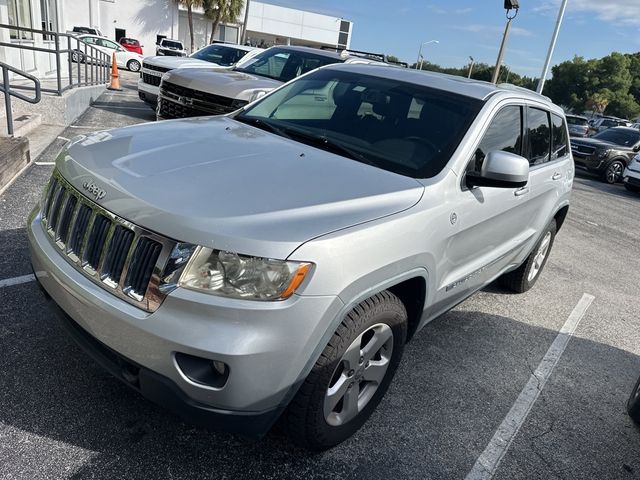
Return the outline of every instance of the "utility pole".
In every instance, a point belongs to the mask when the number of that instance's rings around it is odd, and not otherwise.
[[[538,85],[536,92],[541,94],[543,90],[546,79],[557,40],[565,12],[568,0],[562,0],[562,2],[559,13],[557,19],[554,31],[545,62],[540,79]]]
[[[245,12],[241,39],[240,44],[244,45],[246,43],[247,39],[247,28],[248,18],[249,14],[250,0],[246,0],[246,7]]]
[[[468,73],[468,78],[471,78],[471,76],[475,62],[474,58],[471,56],[469,56],[470,62],[471,62],[470,65]]]
[[[504,7],[506,11],[507,22],[501,44],[492,79],[492,83],[496,84],[498,80],[501,66],[503,62],[506,44],[510,33],[512,20],[516,17],[519,9],[519,5],[518,0],[504,0]],[[510,16],[510,11],[515,10],[515,13]]]

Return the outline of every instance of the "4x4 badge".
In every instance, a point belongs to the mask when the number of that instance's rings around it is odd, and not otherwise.
[[[106,191],[94,183],[93,179],[89,179],[82,184],[83,189],[87,191],[90,194],[94,196],[96,200],[102,200],[106,195]]]

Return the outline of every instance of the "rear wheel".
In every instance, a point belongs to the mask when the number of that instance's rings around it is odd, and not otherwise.
[[[299,445],[314,450],[323,450],[337,445],[355,433],[365,422],[374,410],[386,391],[396,370],[403,352],[407,331],[407,315],[405,307],[397,297],[388,291],[384,291],[364,301],[348,314],[336,331],[288,408],[283,422],[290,438]]]
[[[135,60],[129,60],[127,63],[127,69],[133,72],[137,72],[140,71],[141,67],[141,65],[139,61]]]
[[[505,287],[517,293],[523,293],[531,289],[539,277],[547,261],[552,248],[556,233],[556,223],[554,219],[545,229],[540,239],[529,256],[522,265],[515,270],[507,273],[500,277],[499,282]]]
[[[623,162],[619,160],[613,160],[607,167],[603,175],[604,181],[610,184],[614,184],[618,182],[622,177],[625,166]]]
[[[640,423],[640,378],[639,378],[628,400],[627,405],[627,410],[629,415],[636,423]]]

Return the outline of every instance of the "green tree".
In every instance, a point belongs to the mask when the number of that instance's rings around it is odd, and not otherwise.
[[[244,4],[244,0],[204,0],[204,9],[206,17],[212,20],[212,28],[210,38],[210,43],[213,43],[215,39],[215,33],[220,23],[236,23],[237,19],[242,11]]]

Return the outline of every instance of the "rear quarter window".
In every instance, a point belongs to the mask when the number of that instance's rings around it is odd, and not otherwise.
[[[568,154],[569,150],[567,131],[565,120],[557,115],[553,114],[551,115],[552,125],[552,140],[553,146],[551,159],[552,161],[563,157]]]

